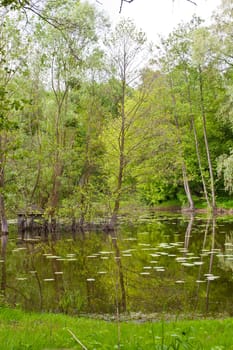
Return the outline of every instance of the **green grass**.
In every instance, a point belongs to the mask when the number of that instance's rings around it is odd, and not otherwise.
[[[86,349],[91,350],[98,349],[107,350],[105,349],[151,350],[155,349],[160,350],[204,349],[217,350],[229,350],[233,349],[233,319],[217,320],[204,320],[188,321],[166,322],[150,322],[142,323],[124,322],[120,324],[120,340],[117,323],[112,322],[74,317],[58,314],[46,314],[24,313],[23,311],[10,309],[1,307],[0,310],[0,348],[5,350],[38,349]]]
[[[223,198],[224,197],[220,198],[217,198],[217,206],[224,209],[233,209],[233,199],[227,198]]]

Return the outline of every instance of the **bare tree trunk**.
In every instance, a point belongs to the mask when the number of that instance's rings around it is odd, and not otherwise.
[[[0,194],[0,212],[1,226],[1,230],[2,234],[8,234],[8,225],[6,217],[5,209],[4,198],[2,194]]]
[[[68,95],[69,88],[66,83],[64,91],[61,87],[60,73],[59,69],[56,79],[56,67],[55,56],[54,56],[51,63],[51,80],[52,88],[54,95],[56,103],[57,110],[54,118],[55,136],[55,144],[56,148],[54,154],[54,158],[55,158],[54,162],[52,184],[52,189],[49,200],[49,204],[51,221],[56,225],[54,215],[55,217],[55,212],[58,205],[59,199],[59,194],[61,183],[60,178],[63,172],[63,164],[61,159],[60,150],[63,144],[62,142],[63,136],[61,132],[61,121],[63,113],[64,106],[66,103],[66,99]]]
[[[214,179],[212,165],[209,148],[208,140],[207,136],[206,123],[206,118],[204,102],[203,84],[202,75],[202,71],[200,65],[199,67],[199,80],[200,98],[201,110],[203,125],[203,130],[205,145],[208,163],[210,179],[211,187],[211,200],[212,210],[215,211],[216,209],[215,189],[214,183]]]
[[[110,227],[113,228],[114,228],[117,222],[117,217],[119,212],[121,195],[123,178],[123,167],[122,158],[124,157],[120,157],[120,162],[118,176],[118,183],[116,193],[116,197],[114,202],[114,206],[110,222]]]
[[[6,265],[5,261],[6,255],[6,250],[8,238],[8,224],[5,211],[5,205],[3,192],[4,188],[4,167],[3,146],[3,140],[1,134],[0,136],[0,150],[1,154],[0,159],[0,210],[1,230],[1,257],[3,261],[2,264],[2,274],[1,287],[1,291],[5,296],[6,284]]]
[[[80,207],[81,211],[80,218],[79,222],[81,227],[84,225],[90,204],[90,201],[88,197],[88,187],[90,179],[91,173],[91,169],[92,167],[90,150],[91,142],[91,137],[92,137],[91,133],[92,117],[95,113],[95,111],[93,99],[95,95],[94,84],[93,85],[94,80],[92,80],[92,99],[90,105],[90,109],[88,109],[87,122],[87,133],[85,143],[85,158],[84,162],[83,173],[81,177],[79,182],[80,190]]]
[[[210,209],[211,205],[209,199],[207,188],[205,180],[202,169],[201,157],[200,153],[198,140],[197,135],[194,118],[192,114],[191,117],[191,122],[194,135],[195,142],[196,154],[197,156],[199,169],[201,177],[202,182],[203,190],[207,205]]]
[[[57,107],[57,111],[55,119],[55,130],[56,144],[55,157],[53,171],[52,186],[52,190],[50,196],[49,205],[50,203],[50,214],[52,219],[55,215],[55,211],[57,207],[59,199],[60,181],[60,175],[61,177],[63,171],[60,158],[60,150],[59,150],[61,146],[60,125],[60,121],[62,112],[62,105],[64,101],[65,97],[66,96],[62,96],[62,101],[60,101],[58,96],[59,95],[55,94],[58,106]]]
[[[35,194],[37,189],[38,188],[41,176],[41,162],[39,159],[37,167],[37,174],[34,186],[31,194],[30,201],[31,205],[33,203]]]
[[[55,163],[53,171],[53,177],[52,190],[50,196],[49,202],[50,212],[51,217],[53,217],[55,215],[55,211],[57,207],[59,200],[60,181],[60,177],[62,174],[63,170],[61,165],[57,159],[55,162]]]
[[[183,158],[182,150],[179,150],[181,158],[182,158],[182,172],[184,188],[189,205],[189,210],[194,210],[194,205],[188,179],[187,170],[185,162]],[[179,122],[176,110],[176,100],[175,96],[173,92],[173,82],[171,78],[170,77],[170,82],[169,80],[171,90],[173,107],[174,109],[174,119],[175,123],[178,133],[178,143],[182,148],[182,141],[180,135],[180,129]]]
[[[126,86],[125,79],[123,79],[122,82],[122,88],[121,109],[121,128],[118,140],[119,150],[119,164],[117,182],[116,195],[115,199],[114,206],[110,222],[110,227],[112,228],[116,225],[117,221],[117,217],[119,212],[121,196],[122,194],[122,186],[124,173],[125,165],[125,124],[126,120],[125,111],[125,94]]]
[[[37,174],[34,186],[33,187],[30,199],[30,203],[32,204],[33,203],[35,194],[40,182],[42,170],[41,164],[41,160],[39,158],[37,165]],[[40,155],[41,153],[41,144],[39,135],[39,131],[37,129],[37,135],[39,147],[38,151]]]
[[[184,162],[183,162],[182,166],[182,170],[183,180],[184,188],[186,195],[187,198],[189,203],[189,210],[194,210],[194,203],[192,198],[191,189],[190,191],[189,183],[188,179],[186,166]]]
[[[191,96],[190,87],[187,74],[187,72],[185,69],[185,78],[187,86],[188,99],[190,112],[190,117],[191,125],[193,132],[194,136],[196,153],[198,161],[199,170],[200,172],[203,189],[203,190],[207,205],[209,208],[211,207],[208,194],[207,188],[205,180],[202,169],[201,155],[200,154],[199,145],[196,128],[195,123],[194,115],[193,113]]]
[[[2,137],[0,134],[0,214],[1,226],[1,230],[2,234],[8,234],[8,225],[6,217],[5,206],[4,196],[3,192],[4,188],[4,164],[3,149],[4,147],[3,142],[4,142]]]
[[[81,227],[83,227],[86,219],[86,215],[88,211],[88,204],[89,206],[87,191],[88,186],[89,182],[89,178],[90,174],[89,173],[89,169],[90,165],[89,164],[88,157],[86,157],[86,165],[84,165],[84,169],[83,174],[79,182],[80,192],[80,209],[81,213],[80,214],[80,218],[79,223]]]

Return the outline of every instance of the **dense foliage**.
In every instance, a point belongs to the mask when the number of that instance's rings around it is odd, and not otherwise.
[[[232,163],[232,39],[232,1],[222,0],[222,5],[209,27],[198,18],[193,18],[190,23],[182,24],[152,50],[144,35],[130,20],[122,20],[115,28],[111,28],[106,17],[89,3],[71,0],[52,2],[46,0],[38,13],[27,8],[28,2],[2,1],[0,35],[0,210],[3,233],[7,231],[7,218],[15,216],[17,212],[33,206],[42,209],[51,219],[59,216],[76,218],[83,222],[101,215],[111,216],[110,224],[114,224],[122,203],[136,203],[140,205],[155,205],[171,200],[193,209],[200,200],[214,211],[219,199],[228,197],[233,188]]]

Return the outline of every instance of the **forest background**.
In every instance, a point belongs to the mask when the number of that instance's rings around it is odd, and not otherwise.
[[[27,1],[1,1],[0,48],[0,215],[2,233],[8,233],[8,218],[15,218],[18,212],[27,212],[28,208],[39,208],[51,221],[60,217],[76,220],[81,224],[92,221],[100,217],[109,217],[110,225],[114,226],[121,209],[130,210],[146,206],[153,207],[166,203],[180,208],[191,210],[202,207],[214,212],[219,207],[232,207],[231,195],[233,188],[233,93],[232,89],[233,73],[233,0],[223,0],[211,24],[207,26],[200,18],[194,17],[190,22],[181,24],[167,37],[162,37],[156,46],[148,42],[144,33],[129,19],[122,19],[114,29],[100,9],[86,2],[70,0],[56,2],[48,0],[32,4]]]

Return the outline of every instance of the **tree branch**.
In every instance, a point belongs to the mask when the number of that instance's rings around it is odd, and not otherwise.
[[[119,13],[121,13],[123,5],[124,2],[129,3],[131,3],[135,0],[121,0]],[[191,3],[196,6],[197,6],[197,3],[195,1],[191,0],[185,0]],[[176,0],[172,0],[174,1]]]
[[[191,0],[186,0],[189,2],[196,6],[197,6],[197,3]]]
[[[120,8],[119,13],[121,13],[124,1],[125,2],[130,3],[134,1],[135,0],[121,0]]]

